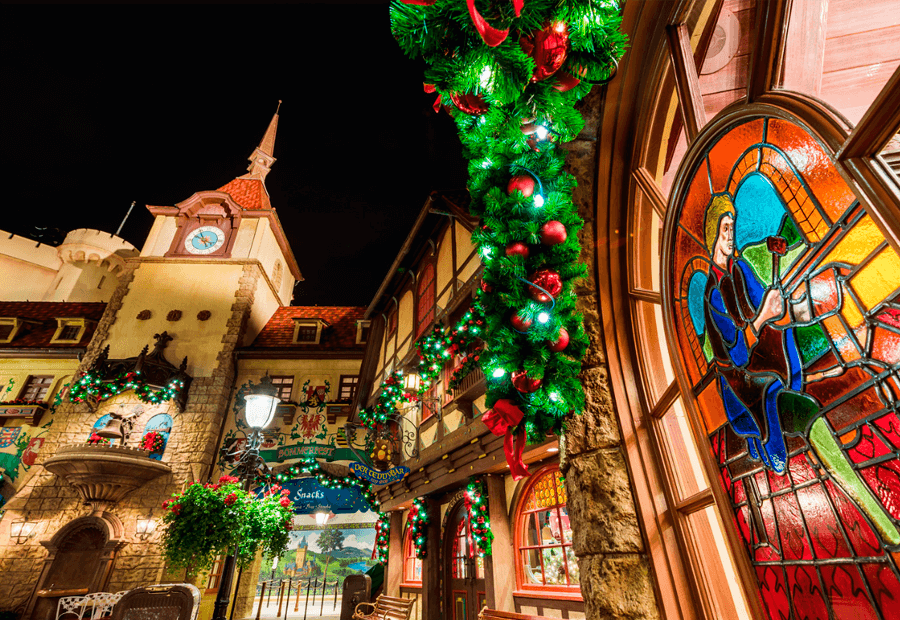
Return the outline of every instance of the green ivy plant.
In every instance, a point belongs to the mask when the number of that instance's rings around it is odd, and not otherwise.
[[[208,570],[218,555],[225,553],[234,546],[238,547],[237,561],[242,565],[252,562],[259,550],[269,557],[280,556],[286,552],[292,525],[292,501],[286,496],[290,493],[277,485],[269,486],[259,498],[243,490],[236,477],[224,476],[215,484],[192,483],[181,493],[175,494],[161,505],[166,512],[162,520],[165,528],[162,542],[164,555],[171,567]]]

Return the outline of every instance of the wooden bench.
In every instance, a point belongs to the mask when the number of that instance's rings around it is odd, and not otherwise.
[[[374,603],[364,602],[358,604],[352,616],[353,620],[409,620],[413,606],[417,599],[407,599],[387,596],[382,594],[378,596]],[[373,609],[370,613],[363,613],[360,607],[368,607]]]
[[[478,615],[478,620],[550,620],[552,619],[542,616],[528,615],[505,611],[493,610],[485,606]]]

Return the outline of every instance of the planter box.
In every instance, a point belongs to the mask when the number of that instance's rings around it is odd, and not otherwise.
[[[18,405],[0,404],[0,425],[4,420],[11,419],[21,419],[33,426],[38,425],[41,417],[46,410],[46,405],[42,404],[26,405]]]
[[[276,408],[276,417],[281,416],[284,425],[289,425],[293,424],[296,407],[296,405],[290,404],[279,404]]]

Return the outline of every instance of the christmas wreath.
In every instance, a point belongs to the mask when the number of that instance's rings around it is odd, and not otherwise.
[[[379,518],[375,525],[376,539],[372,555],[372,559],[382,563],[386,563],[388,559],[389,545],[390,539],[389,535],[390,529],[390,518],[387,513],[379,512]]]

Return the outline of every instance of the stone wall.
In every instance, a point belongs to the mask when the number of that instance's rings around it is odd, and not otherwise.
[[[172,468],[172,473],[150,482],[132,493],[110,509],[122,522],[125,531],[106,590],[113,592],[173,579],[173,575],[165,575],[160,541],[162,532],[160,527],[144,542],[135,533],[137,518],[152,513],[157,520],[162,516],[161,503],[192,480],[205,481],[213,465],[224,419],[230,412],[229,404],[235,369],[233,352],[243,335],[254,299],[254,293],[260,273],[255,264],[246,264],[243,269],[226,329],[219,341],[208,344],[219,349],[217,364],[211,377],[194,377],[185,411],[178,414],[173,404],[143,405],[145,410],[137,417],[129,445],[136,446],[147,420],[155,414],[167,413],[173,417],[173,429],[162,460]],[[43,460],[55,453],[58,447],[85,441],[93,424],[104,411],[121,405],[130,407],[140,405],[131,391],[102,402],[94,412],[85,404],[62,403],[56,410],[43,448],[21,489],[7,504],[0,531],[0,610],[24,610],[35,587],[47,553],[39,541],[47,541],[65,524],[90,513],[75,489],[40,466]],[[102,348],[127,294],[152,294],[152,291],[129,291],[138,264],[131,262],[105,312],[79,369],[88,368]],[[21,545],[9,538],[10,523],[23,519],[39,521],[36,535]]]
[[[573,529],[573,549],[578,558],[586,616],[594,620],[659,618],[649,563],[640,529],[608,378],[598,306],[595,265],[596,171],[596,142],[599,112],[603,102],[603,89],[597,88],[579,105],[587,123],[579,138],[563,146],[568,150],[566,169],[579,181],[573,199],[585,224],[578,237],[582,247],[581,260],[588,266],[589,275],[577,288],[579,310],[583,313],[586,332],[590,339],[590,346],[584,359],[581,377],[586,396],[586,407],[583,415],[570,418],[562,450],[561,469],[566,481],[569,513]]]

